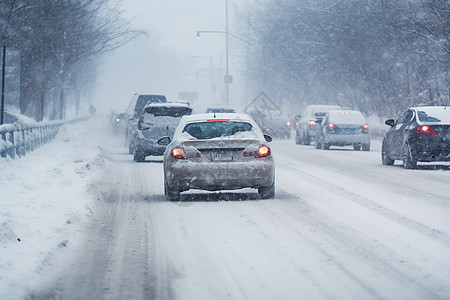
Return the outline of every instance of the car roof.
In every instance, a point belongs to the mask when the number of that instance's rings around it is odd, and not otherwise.
[[[145,106],[145,108],[150,107],[182,107],[191,108],[188,103],[172,102],[153,102],[155,103],[150,103]]]
[[[241,113],[202,113],[200,114],[195,114],[183,117],[182,121],[187,122],[185,123],[198,122],[205,121],[213,119],[223,119],[235,121],[245,121],[249,122],[254,123],[253,119],[250,115]]]

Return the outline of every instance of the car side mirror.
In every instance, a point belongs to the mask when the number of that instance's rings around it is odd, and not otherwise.
[[[273,140],[271,136],[267,134],[263,134],[264,138],[266,141],[267,142],[271,142]]]
[[[395,120],[393,119],[389,119],[385,121],[385,124],[389,126],[393,127],[395,123]]]
[[[157,141],[158,146],[159,145],[163,145],[167,146],[170,142],[171,141],[170,137],[166,136],[161,138]]]
[[[128,124],[131,125],[135,125],[136,121],[137,120],[133,117],[128,119]]]
[[[299,114],[300,115],[295,115],[294,120],[295,118],[295,122],[297,122],[301,119],[301,115]]]

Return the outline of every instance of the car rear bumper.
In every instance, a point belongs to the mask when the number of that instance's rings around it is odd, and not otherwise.
[[[409,143],[412,145],[412,153],[414,160],[425,162],[444,161],[450,161],[450,140],[442,140],[436,141],[436,139],[428,138],[430,139],[425,139],[417,140],[413,143]]]
[[[324,143],[331,145],[339,145],[341,146],[359,144],[366,144],[366,145],[370,144],[370,136],[367,134],[328,134],[324,136]]]
[[[169,186],[176,187],[181,191],[192,189],[213,190],[236,189],[245,188],[249,187],[254,188],[271,186],[274,181],[274,167],[272,159],[262,159],[251,163],[245,162],[217,163],[195,163],[187,161],[175,161],[170,168],[166,168],[166,179]]]

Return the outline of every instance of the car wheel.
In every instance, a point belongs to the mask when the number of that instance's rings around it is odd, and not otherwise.
[[[322,149],[325,150],[329,150],[330,149],[330,145],[326,143],[322,143]]]
[[[169,201],[179,201],[180,199],[180,191],[177,189],[179,188],[169,187],[165,180],[164,183],[164,191],[165,195]]]
[[[403,148],[403,165],[405,169],[415,169],[417,166],[417,161],[416,161],[413,159],[410,146],[407,144],[405,144]]]
[[[137,162],[144,162],[145,160],[145,154],[141,151],[140,151],[137,149],[136,148],[134,155],[134,160]]]
[[[298,135],[298,131],[296,131],[295,140],[296,144],[302,144],[302,142],[299,133]]]
[[[128,143],[128,152],[129,154],[133,154],[134,152],[134,146],[132,142],[130,140]]]
[[[365,151],[370,151],[370,144],[363,144],[362,146],[362,150]]]
[[[258,192],[261,198],[264,199],[270,199],[274,198],[275,194],[275,185],[274,183],[270,186],[266,187],[262,187],[258,188]]]
[[[320,141],[320,139],[319,137],[318,139],[316,135],[315,146],[316,149],[321,149],[322,145]]]
[[[382,146],[382,152],[381,150],[382,158],[382,164],[385,165],[393,165],[395,161],[388,156],[387,143],[385,139],[383,139]]]
[[[353,148],[355,151],[359,151],[361,149],[361,145],[357,144],[355,144],[354,143]]]
[[[304,145],[310,145],[310,138],[307,134],[303,134],[303,136],[302,141]]]

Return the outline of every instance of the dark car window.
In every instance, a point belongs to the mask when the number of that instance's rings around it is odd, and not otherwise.
[[[134,113],[136,118],[141,114],[145,106],[150,103],[159,102],[167,102],[167,100],[165,96],[161,95],[139,95],[138,99],[137,100]]]
[[[188,107],[167,107],[161,106],[163,107],[153,106],[155,107],[151,106],[145,109],[146,113],[153,115],[157,117],[161,116],[178,117],[191,114],[192,109]]]
[[[410,110],[408,110],[404,112],[399,118],[396,123],[397,124],[402,124],[410,120],[413,116],[413,112]]]
[[[221,121],[214,121],[210,122],[206,122],[192,123],[186,125],[183,131],[188,133],[192,136],[198,139],[209,139],[224,136],[230,136],[238,132],[242,132],[251,131],[252,127],[251,123],[243,122]]]

